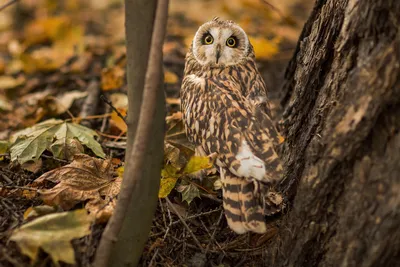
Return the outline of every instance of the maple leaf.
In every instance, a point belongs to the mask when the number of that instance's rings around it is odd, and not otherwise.
[[[192,184],[187,184],[189,185],[179,185],[176,190],[182,194],[182,200],[187,202],[189,205],[193,200],[194,198],[198,197],[200,198],[199,190],[196,186]]]
[[[90,226],[93,219],[85,210],[74,210],[76,211],[49,214],[38,218],[21,226],[12,233],[10,240],[15,241],[21,250],[22,253],[30,257],[33,262],[37,259],[39,248],[41,248],[48,253],[55,264],[58,265],[58,261],[62,261],[71,264],[75,264],[75,257],[73,248],[71,244],[72,239],[80,238],[89,234],[90,234]]]
[[[115,202],[114,198],[118,195],[123,177],[115,177],[115,172],[111,160],[106,160],[94,158],[84,154],[75,155],[72,163],[48,172],[39,177],[34,181],[34,185],[41,185],[46,181],[50,181],[58,184],[50,189],[45,189],[39,190],[41,197],[46,204],[51,205],[60,205],[64,210],[68,210],[72,208],[77,204],[87,201],[85,208],[95,215],[97,220],[106,221],[110,217],[115,206]]]
[[[80,144],[81,143],[89,148],[98,156],[104,158],[105,154],[102,149],[101,146],[93,137],[98,135],[92,130],[81,125],[60,120],[50,119],[18,132],[11,137],[11,142],[14,142],[10,148],[11,160],[13,161],[17,160],[21,164],[31,160],[37,161],[46,149],[52,152],[55,157],[67,159],[71,159],[74,154],[84,152]],[[78,145],[77,139],[80,143]]]
[[[185,174],[191,174],[200,171],[204,169],[207,169],[212,167],[212,164],[209,157],[199,156],[192,156],[189,161],[186,165],[183,171],[184,171]]]

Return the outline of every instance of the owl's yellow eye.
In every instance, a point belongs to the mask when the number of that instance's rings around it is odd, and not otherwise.
[[[212,36],[209,34],[204,38],[204,43],[208,45],[212,44],[214,40]]]
[[[226,42],[226,45],[229,47],[235,47],[236,45],[236,39],[233,37],[229,37]]]

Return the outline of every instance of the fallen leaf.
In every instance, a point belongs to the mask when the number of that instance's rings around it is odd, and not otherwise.
[[[0,140],[0,154],[5,154],[8,150],[10,145],[8,141]],[[2,156],[0,156],[0,160],[2,160],[5,158]]]
[[[0,96],[0,110],[7,111],[11,111],[13,107],[13,105],[9,102],[12,102],[5,97],[7,96],[1,95]]]
[[[176,190],[182,194],[182,201],[186,201],[189,205],[193,200],[194,198],[199,197],[200,199],[199,189],[195,186],[192,184],[190,184],[186,185],[179,185]]]
[[[12,233],[10,240],[15,241],[23,254],[27,255],[34,263],[37,259],[39,248],[41,248],[50,255],[52,260],[56,265],[60,261],[70,264],[75,264],[75,257],[73,248],[71,244],[71,240],[83,237],[91,233],[90,228],[93,218],[87,214],[86,210],[76,210],[74,211],[51,214],[40,217],[23,225]]]
[[[0,89],[12,89],[19,86],[24,84],[26,79],[21,76],[17,78],[13,78],[12,76],[0,76]]]
[[[175,186],[178,179],[179,178],[170,177],[166,177],[168,178],[162,178],[160,182],[160,187],[158,195],[159,198],[163,198],[167,197]]]
[[[81,152],[79,145],[72,139],[76,139],[81,143],[89,148],[98,156],[104,158],[105,156],[101,146],[93,137],[98,135],[93,130],[78,124],[70,123],[60,120],[50,119],[18,132],[11,137],[11,141],[13,144],[10,149],[11,159],[13,161],[18,160],[19,163],[22,164],[30,160],[37,161],[46,149],[52,152],[54,156],[66,159],[70,158],[74,153]]]
[[[178,80],[178,76],[174,73],[170,71],[166,70],[164,73],[164,82],[169,84],[173,84],[177,83],[179,79]]]
[[[41,206],[31,207],[30,207],[25,211],[23,216],[24,220],[31,220],[39,217],[42,216],[60,211],[57,207],[53,206],[45,205],[39,205]]]
[[[109,98],[115,108],[119,109],[125,109],[125,111],[128,107],[128,98],[126,94],[120,93],[114,93],[110,95]]]
[[[165,143],[164,150],[164,157],[166,162],[171,165],[178,170],[182,169],[187,163],[188,161],[183,153],[181,153],[180,149],[168,143]]]
[[[71,91],[63,94],[63,95],[55,97],[51,96],[49,96],[45,97],[43,101],[44,105],[47,109],[49,109],[52,114],[57,115],[61,114],[67,111],[72,105],[74,101],[81,98],[86,97],[88,93],[75,90],[76,91]]]
[[[180,105],[181,103],[180,99],[178,98],[166,98],[166,103],[170,105]]]
[[[119,116],[116,111],[111,112],[110,123],[111,125],[116,127],[123,133],[127,132],[128,128],[128,127],[124,119]],[[118,108],[117,110],[119,111],[121,115],[125,117],[127,113],[127,111],[126,109]]]
[[[201,170],[211,168],[212,166],[212,162],[211,162],[209,157],[196,156],[192,156],[189,161],[183,170],[185,174],[189,174],[194,173]]]
[[[39,191],[41,197],[46,204],[51,205],[58,205],[65,210],[69,210],[79,203],[87,201],[86,208],[98,218],[106,221],[111,215],[115,205],[113,200],[119,193],[122,180],[122,177],[116,177],[113,164],[112,166],[111,160],[106,160],[93,158],[84,154],[75,155],[75,159],[72,163],[48,172],[44,174],[34,181],[34,185],[41,185],[46,181],[50,181],[58,184],[50,189],[43,189]],[[106,218],[104,213],[108,214]]]
[[[23,169],[33,173],[37,173],[42,170],[43,164],[42,160],[39,157],[39,160],[35,161],[31,161],[23,163],[21,166]]]
[[[124,85],[125,73],[125,69],[117,65],[112,67],[104,69],[103,70],[101,74],[101,82],[102,90],[106,91],[111,90],[117,89],[123,86]]]

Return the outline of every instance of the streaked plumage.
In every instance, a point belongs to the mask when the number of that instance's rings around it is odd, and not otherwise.
[[[183,80],[181,92],[182,110],[187,136],[191,142],[195,143],[198,153],[204,155],[216,154],[216,165],[220,170],[223,189],[223,203],[228,224],[236,233],[244,233],[250,231],[261,233],[267,231],[263,216],[276,212],[282,203],[280,196],[272,196],[268,189],[281,180],[283,169],[275,149],[280,137],[269,116],[266,86],[256,67],[253,49],[244,31],[236,24],[230,21],[222,21],[217,18],[200,26],[195,36],[191,47],[186,57],[185,76]]]

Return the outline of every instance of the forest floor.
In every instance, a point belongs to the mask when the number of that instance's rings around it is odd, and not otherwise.
[[[105,223],[112,213],[122,177],[127,128],[123,119],[127,108],[127,89],[125,76],[124,15],[122,1],[39,1],[18,1],[0,12],[0,150],[0,266],[28,266],[31,261],[36,266],[57,266],[58,259],[61,266],[90,266]],[[212,174],[201,182],[189,179],[187,174],[199,168],[202,159],[193,160],[196,166],[189,167],[194,152],[184,136],[179,109],[179,90],[184,68],[184,58],[191,40],[199,25],[216,16],[238,22],[249,35],[256,52],[259,69],[268,85],[273,117],[279,118],[280,89],[286,65],[294,52],[299,35],[314,1],[261,1],[257,0],[197,1],[172,0],[164,49],[164,62],[167,121],[165,148],[165,164],[162,175],[159,203],[146,247],[141,260],[143,266],[201,266],[205,262],[210,266],[261,266],[263,254],[271,238],[278,238],[278,227],[271,218],[270,231],[263,235],[250,234],[238,236],[227,227],[221,205],[221,193],[213,183],[216,177]],[[81,213],[71,213],[84,208],[96,218],[88,221]],[[73,247],[72,256],[60,255],[69,251],[71,239]],[[88,222],[89,230],[78,227]],[[71,231],[78,234],[72,238]],[[82,172],[90,173],[82,176]]]

